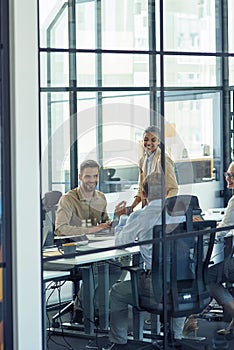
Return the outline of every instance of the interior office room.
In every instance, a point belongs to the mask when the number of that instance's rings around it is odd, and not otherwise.
[[[224,175],[233,159],[234,50],[233,25],[234,4],[232,0],[190,0],[138,0],[2,0],[0,4],[1,70],[0,86],[1,174],[1,283],[0,294],[1,302],[0,347],[7,350],[73,349],[97,348],[108,340],[109,316],[105,311],[104,330],[88,319],[69,328],[69,311],[57,319],[59,326],[51,327],[51,320],[60,308],[73,301],[74,285],[69,272],[46,273],[44,253],[46,238],[48,247],[54,243],[54,219],[44,206],[46,195],[57,191],[62,195],[79,185],[79,165],[86,159],[96,160],[100,165],[98,189],[106,195],[108,216],[113,219],[116,205],[124,199],[130,207],[138,188],[139,160],[143,153],[143,134],[148,125],[158,125],[160,132],[162,160],[166,151],[174,162],[179,195],[197,196],[200,208],[199,215],[206,221],[221,222],[232,193],[227,187]],[[211,300],[212,304],[207,303],[204,315],[198,318],[197,339],[181,340],[180,349],[233,349],[233,336],[216,337],[216,330],[225,326],[228,317],[219,305]],[[133,329],[134,317],[129,310],[129,349],[173,349],[176,345],[159,330],[160,340],[150,340],[150,326],[160,323],[159,317],[153,319],[147,312],[143,321],[144,336]],[[109,240],[97,239],[96,259],[101,253],[110,258],[109,245],[114,245],[114,236]],[[90,269],[84,268],[82,272],[84,287],[87,280],[87,291],[92,293]],[[135,243],[132,247],[120,248],[122,256],[134,256]],[[89,256],[81,250],[76,253],[81,265],[88,267],[84,263]],[[56,264],[62,256],[52,255],[45,261]],[[87,308],[93,318],[92,302]],[[209,305],[214,305],[215,312],[210,313]],[[107,308],[109,294],[105,293],[105,299]],[[205,226],[193,225],[199,231]],[[211,238],[216,229],[211,229]],[[169,316],[165,312],[161,318]]]

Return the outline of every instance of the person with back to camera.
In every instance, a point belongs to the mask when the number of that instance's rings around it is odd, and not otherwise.
[[[161,224],[162,202],[161,174],[155,173],[151,173],[144,181],[142,186],[143,192],[148,204],[145,207],[133,212],[128,217],[127,213],[126,202],[124,201],[120,203],[116,206],[116,212],[120,219],[118,224],[115,228],[115,244],[120,245],[133,242],[136,238],[141,242],[152,239],[153,235],[153,226],[157,224]],[[132,290],[130,279],[114,284],[110,292],[110,326],[109,339],[110,343],[103,347],[102,350],[113,350],[128,349],[127,341],[128,323],[128,306],[133,304]],[[139,284],[139,295],[147,296],[149,303],[154,298],[151,285],[152,243],[145,245],[140,245],[140,251],[145,267],[140,277]],[[185,317],[173,318],[174,339],[182,339],[182,330],[184,325]],[[185,220],[185,217],[175,217],[169,216],[166,212],[166,223],[177,223]]]
[[[107,211],[107,201],[104,194],[96,189],[98,183],[100,166],[95,160],[85,160],[80,165],[79,175],[80,185],[76,188],[71,190],[62,196],[58,204],[58,208],[56,213],[55,228],[55,233],[60,236],[83,236],[87,234],[94,234],[106,229],[110,229],[111,223]],[[110,286],[118,280],[121,275],[121,264],[115,261],[110,260],[109,269]],[[81,308],[83,295],[82,288],[81,289],[75,304],[73,322],[81,322],[83,316]],[[98,288],[97,275],[97,267],[95,263],[93,270],[94,271],[95,287]],[[88,227],[82,227],[82,220],[90,220],[92,224]]]
[[[207,284],[210,294],[219,304],[223,306],[224,310],[233,318],[226,328],[217,331],[218,334],[233,334],[234,330],[234,299],[232,295],[226,287],[222,284],[225,282],[234,282],[234,257],[229,258],[228,265],[225,265],[225,261],[217,264],[209,268],[206,278]],[[234,225],[234,196],[233,194],[228,203],[224,216],[222,220],[218,225],[218,227],[222,227]],[[234,189],[234,160],[230,164],[226,173],[224,173],[227,184],[227,189]],[[234,230],[227,231],[217,232],[217,238],[222,238],[226,236],[233,236]]]
[[[152,172],[161,173],[161,157],[160,140],[159,136],[161,131],[155,126],[153,125],[146,128],[143,134],[143,140],[144,154],[141,158],[139,162],[139,172],[138,187],[138,191],[132,204],[130,210],[131,212],[141,201],[143,208],[146,204],[146,200],[143,195],[142,190],[142,186],[143,182],[147,175],[151,174]],[[178,192],[178,186],[175,174],[174,163],[168,154],[165,151],[165,179],[166,193],[166,197],[176,196]]]

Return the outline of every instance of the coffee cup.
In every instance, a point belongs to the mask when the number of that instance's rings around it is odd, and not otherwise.
[[[64,254],[71,254],[76,252],[76,243],[70,242],[72,243],[64,243],[62,246]]]

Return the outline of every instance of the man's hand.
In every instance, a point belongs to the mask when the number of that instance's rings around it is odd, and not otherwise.
[[[118,217],[119,217],[124,214],[127,214],[126,201],[121,201],[120,203],[116,205],[115,210]]]
[[[88,233],[86,234],[92,234],[102,231],[102,230],[111,229],[111,223],[112,225],[111,221],[107,221],[106,223],[102,223],[96,226],[94,226],[90,227]]]
[[[134,200],[130,207],[130,213],[132,213],[135,207],[141,202],[141,198],[137,196],[134,198]]]

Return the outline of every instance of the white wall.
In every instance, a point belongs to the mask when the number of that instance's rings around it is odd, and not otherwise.
[[[189,185],[181,185],[179,188],[179,194],[190,194],[198,196],[200,207],[201,208],[203,212],[210,208],[216,208],[223,207],[223,198],[219,197],[219,193],[221,188],[221,184],[220,181],[211,181],[209,182],[197,183]]]
[[[42,349],[41,302],[40,229],[40,199],[39,176],[39,161],[38,98],[38,59],[37,54],[38,50],[37,37],[37,0],[9,0],[10,8],[10,59],[11,93],[12,149],[12,190],[13,248],[13,259],[12,263],[14,268],[13,280],[14,338],[14,349],[21,350],[37,350]]]
[[[223,207],[223,198],[219,197],[219,193],[221,188],[221,184],[220,181],[211,181],[209,182],[197,183],[185,185],[179,185],[179,194],[185,194],[196,195],[199,200],[200,208],[204,211],[210,208],[214,208]],[[121,192],[106,193],[107,203],[107,211],[110,213],[114,213],[115,207],[120,201],[125,200],[127,201],[127,205],[131,205],[132,202],[137,191],[136,189],[129,189],[129,190]]]

